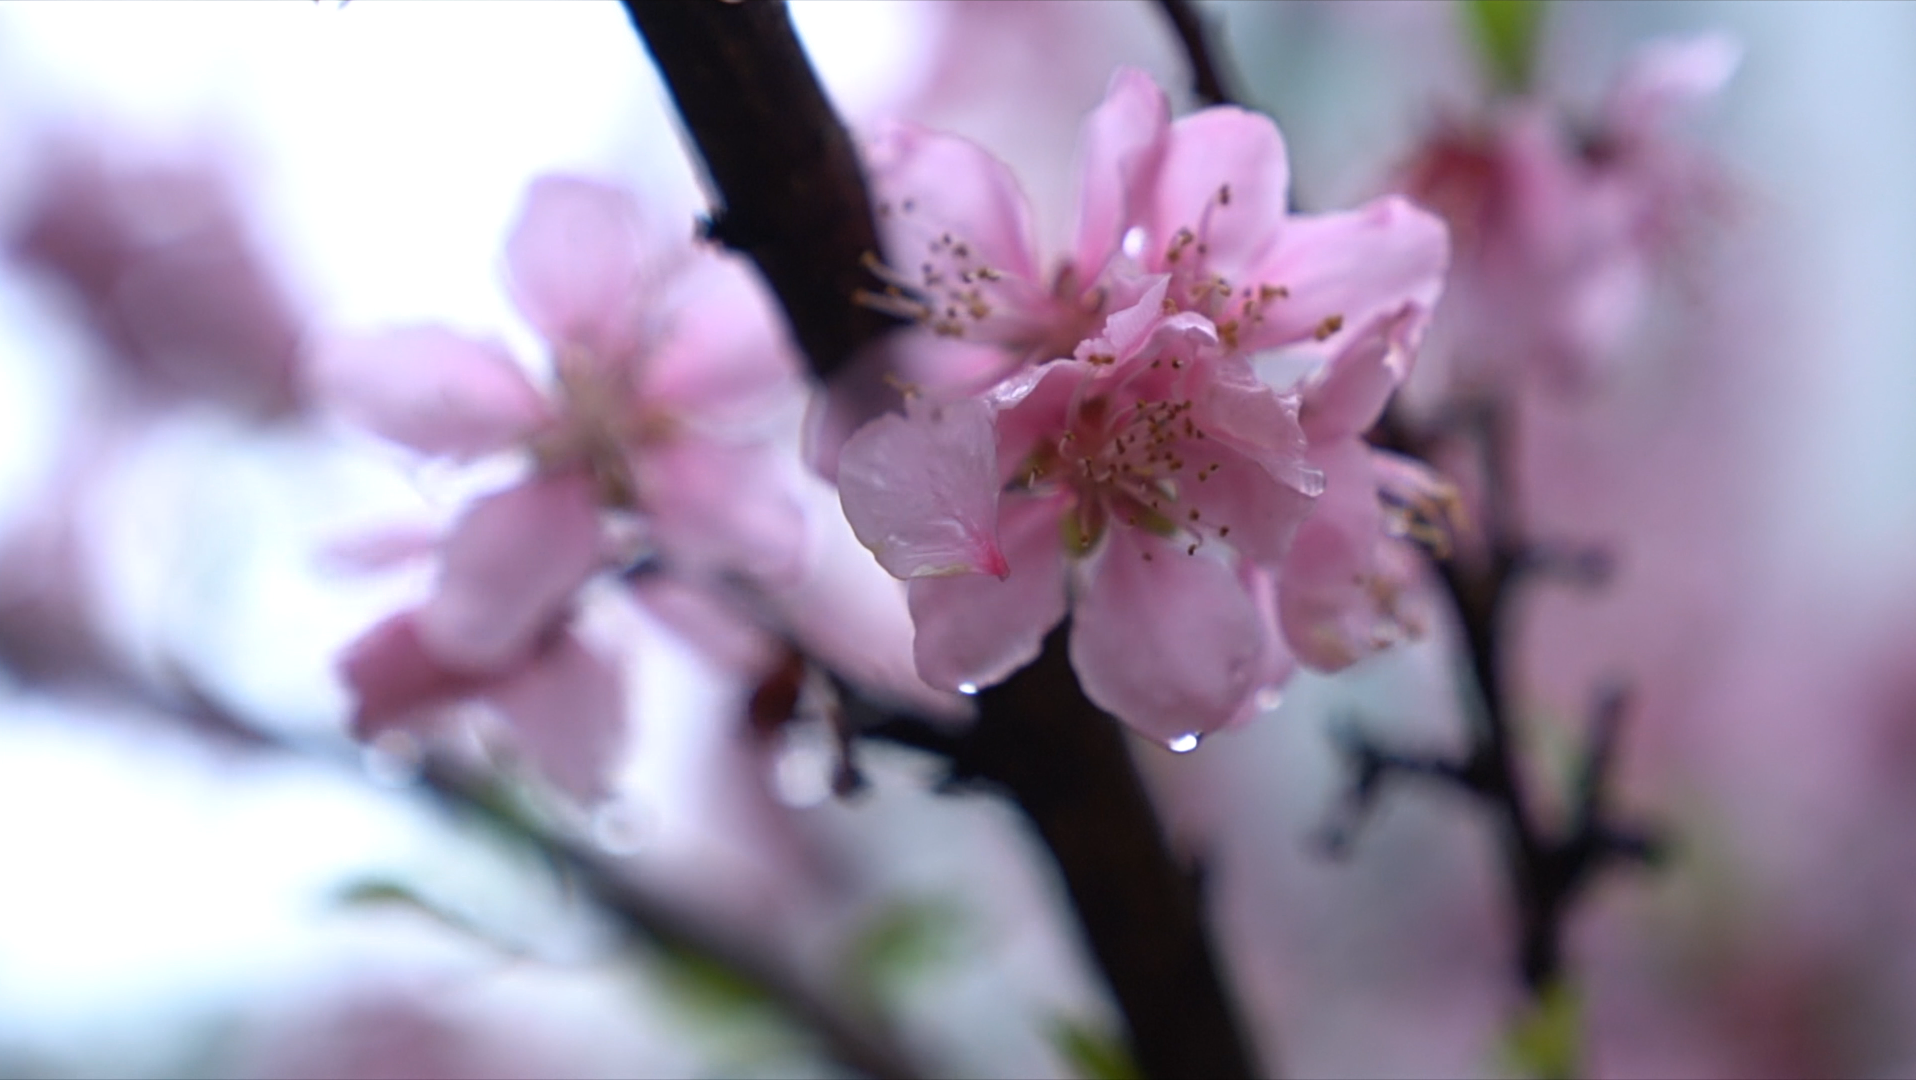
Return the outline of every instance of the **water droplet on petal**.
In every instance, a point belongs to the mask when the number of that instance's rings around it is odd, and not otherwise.
[[[1134,259],[1139,257],[1143,252],[1146,238],[1145,229],[1141,226],[1133,226],[1125,234],[1122,240],[1121,247],[1124,254]]]
[[[975,683],[969,682],[964,682],[959,684],[957,688],[959,693],[969,696],[974,696],[979,692],[979,688]]]
[[[1186,733],[1170,740],[1167,745],[1172,752],[1182,754],[1194,751],[1200,743],[1202,737],[1197,733]]]
[[[1263,688],[1257,692],[1255,699],[1256,708],[1262,712],[1268,712],[1277,709],[1283,701],[1283,691],[1281,687],[1272,686]]]
[[[1313,498],[1321,496],[1325,489],[1325,480],[1323,472],[1314,468],[1300,466],[1295,473],[1295,487],[1300,493]]]

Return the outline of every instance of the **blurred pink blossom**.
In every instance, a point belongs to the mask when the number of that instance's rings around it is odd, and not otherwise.
[[[557,176],[536,180],[506,247],[509,282],[517,305],[552,348],[556,386],[549,395],[534,387],[504,347],[435,326],[331,341],[313,357],[312,377],[319,396],[373,432],[429,455],[464,460],[503,450],[523,450],[535,466],[528,479],[470,505],[440,546],[441,571],[436,590],[418,610],[376,629],[349,650],[345,669],[362,702],[356,724],[363,733],[411,715],[422,702],[481,693],[505,709],[555,776],[576,790],[586,785],[572,752],[606,768],[604,720],[560,715],[578,706],[563,679],[538,677],[558,661],[589,667],[575,650],[555,647],[580,586],[615,560],[607,514],[631,517],[654,551],[685,569],[733,571],[776,582],[802,570],[804,529],[800,508],[787,489],[762,419],[798,390],[795,362],[764,299],[738,268],[696,258],[669,279],[641,227],[638,208],[625,193],[593,181]],[[592,698],[594,713],[618,714],[616,690],[609,701]]]
[[[1576,389],[1610,364],[1622,340],[1642,319],[1651,284],[1685,239],[1685,229],[1724,201],[1723,187],[1703,155],[1677,141],[1670,129],[1681,113],[1712,97],[1737,68],[1738,48],[1724,37],[1710,36],[1653,42],[1641,48],[1588,128],[1567,121],[1560,106],[1539,98],[1502,103],[1484,123],[1442,125],[1420,149],[1398,182],[1401,189],[1448,220],[1458,249],[1449,302],[1437,316],[1427,369],[1448,395],[1474,394],[1510,377],[1540,377],[1560,389]]]
[[[433,726],[459,701],[483,700],[507,721],[515,743],[550,779],[581,800],[591,801],[610,794],[610,776],[625,737],[624,698],[618,669],[567,629],[551,631],[526,654],[495,669],[477,672],[448,665],[430,651],[422,637],[418,612],[402,612],[375,626],[347,649],[340,666],[357,699],[352,732],[368,742],[388,731]]]
[[[301,404],[296,367],[307,318],[246,218],[228,175],[212,159],[122,160],[95,145],[71,138],[47,146],[20,224],[8,243],[12,256],[62,284],[132,380],[127,388],[172,399],[208,399],[254,415],[280,416]]]

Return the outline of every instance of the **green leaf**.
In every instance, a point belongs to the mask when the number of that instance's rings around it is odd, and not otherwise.
[[[516,951],[515,947],[479,925],[471,918],[425,895],[414,886],[396,878],[368,876],[347,883],[333,894],[333,903],[342,908],[393,906],[411,909],[461,934],[486,943],[507,952]]]
[[[862,931],[851,945],[848,961],[851,975],[858,985],[876,990],[921,976],[954,955],[963,920],[960,908],[948,900],[904,900],[883,910]]]
[[[1050,1039],[1053,1046],[1085,1080],[1142,1080],[1142,1075],[1123,1040],[1117,1035],[1086,1022],[1065,1017],[1053,1018],[1050,1028]]]
[[[717,961],[690,950],[665,946],[654,953],[655,968],[662,982],[677,1002],[697,1014],[716,1020],[722,1020],[777,1011],[775,1003],[762,988]]]
[[[1503,1057],[1514,1072],[1547,1080],[1565,1080],[1577,1074],[1582,1040],[1581,1002],[1575,992],[1560,981],[1543,990],[1504,1038]]]
[[[1462,0],[1464,14],[1477,41],[1494,84],[1505,93],[1522,94],[1530,88],[1540,28],[1545,7],[1545,0]]]

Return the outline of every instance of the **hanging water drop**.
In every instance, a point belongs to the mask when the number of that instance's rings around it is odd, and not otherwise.
[[[979,688],[975,683],[969,682],[961,682],[957,688],[958,692],[967,696],[974,696],[979,692]]]
[[[1170,740],[1167,745],[1172,752],[1182,754],[1196,750],[1201,740],[1201,735],[1197,733],[1186,733]]]
[[[1143,226],[1133,226],[1124,235],[1121,242],[1121,247],[1124,254],[1134,259],[1140,257],[1145,247],[1146,235]]]
[[[1257,692],[1255,699],[1255,706],[1261,712],[1269,712],[1278,708],[1283,699],[1283,690],[1279,687],[1274,686],[1263,688]]]

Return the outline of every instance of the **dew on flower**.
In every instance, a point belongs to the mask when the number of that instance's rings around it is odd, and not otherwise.
[[[1201,741],[1201,735],[1197,733],[1187,733],[1169,740],[1166,745],[1172,752],[1182,754],[1189,753],[1197,749]]]

